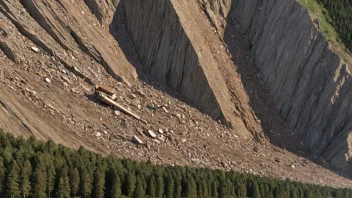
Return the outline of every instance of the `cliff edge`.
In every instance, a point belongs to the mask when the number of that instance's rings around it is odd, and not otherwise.
[[[304,144],[308,146],[310,152],[313,156],[322,158],[338,172],[342,175],[352,178],[352,166],[351,161],[352,147],[351,134],[352,122],[351,99],[352,95],[350,91],[351,85],[350,58],[334,49],[317,27],[309,13],[301,4],[294,0],[285,0],[281,1],[271,0],[244,0],[222,1],[213,0],[205,2],[209,11],[215,13],[216,17],[211,19],[221,25],[221,18],[234,19],[238,21],[242,27],[243,33],[249,35],[250,45],[258,70],[288,127],[300,133]],[[217,27],[220,33],[226,29],[218,25]]]

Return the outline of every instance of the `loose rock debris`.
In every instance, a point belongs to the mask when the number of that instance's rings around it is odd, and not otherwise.
[[[121,105],[115,101],[114,101],[117,97],[115,93],[111,88],[104,86],[98,85],[100,86],[96,86],[96,98],[100,101],[115,108],[132,117],[142,122],[142,123],[146,123],[147,122],[143,120],[137,115]]]
[[[49,136],[54,141],[76,149],[82,146],[90,150],[104,154],[112,154],[118,157],[147,161],[159,164],[182,165],[239,171],[299,181],[328,184],[335,186],[346,186],[349,182],[313,163],[303,162],[304,158],[288,153],[274,151],[271,145],[255,145],[250,141],[236,135],[237,133],[228,129],[181,101],[175,93],[173,97],[163,92],[170,89],[157,83],[147,75],[131,86],[124,81],[120,82],[111,76],[105,66],[95,60],[98,59],[117,68],[116,73],[123,74],[131,73],[129,64],[114,38],[110,34],[109,25],[101,26],[85,5],[86,1],[45,1],[27,0],[35,3],[35,6],[25,9],[19,0],[5,0],[3,4],[8,5],[14,18],[0,17],[1,28],[8,27],[5,31],[10,46],[17,59],[11,59],[11,54],[5,54],[0,49],[0,97],[1,105],[7,108],[0,108],[2,116],[17,114],[0,123],[1,127],[14,134],[28,137],[30,134],[21,121],[27,125],[39,139],[44,140]],[[63,45],[73,49],[64,49],[40,26],[47,27],[43,21],[37,23],[28,12],[35,13],[43,7],[36,6],[46,2],[60,18],[65,19],[63,31]],[[120,117],[113,113],[116,107],[108,104],[109,108],[98,104],[85,96],[95,93],[94,87],[98,84],[111,86],[118,98],[113,100],[131,112],[147,120],[147,125],[120,111]],[[86,17],[73,20],[72,14],[81,13],[76,8],[83,9]],[[144,133],[148,130],[154,130],[157,135],[156,139],[149,138]],[[77,39],[84,42],[77,44],[71,35],[75,31]],[[278,163],[273,160],[274,156],[280,158],[282,162]],[[90,53],[80,51],[87,46]],[[38,53],[32,50],[33,45],[38,47]],[[293,158],[295,169],[289,166]],[[44,12],[47,21],[51,18],[46,15],[51,12]],[[68,9],[54,9],[63,5]],[[44,82],[46,77],[50,78],[51,83]],[[258,152],[253,152],[253,147],[259,147]],[[98,25],[89,27],[86,22]],[[96,43],[107,44],[100,48]],[[163,135],[156,129],[163,129]],[[97,138],[96,133],[100,132],[101,136]],[[126,32],[114,32],[120,35]],[[107,24],[111,24],[107,17]],[[39,122],[32,123],[32,119]],[[19,63],[14,62],[19,58]],[[269,115],[268,111],[262,111]],[[19,32],[17,28],[24,31]]]

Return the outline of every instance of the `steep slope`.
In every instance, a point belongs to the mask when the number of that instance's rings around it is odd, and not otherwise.
[[[183,1],[157,0],[141,1],[133,0],[123,2],[125,13],[126,26],[131,37],[134,42],[145,72],[149,73],[159,81],[177,91],[186,102],[194,106],[216,119],[220,119],[224,123],[234,128],[237,133],[246,137],[254,136],[257,141],[261,141],[263,138],[262,130],[258,120],[248,104],[248,95],[240,88],[241,83],[236,80],[238,73],[234,70],[234,66],[225,50],[221,41],[213,31],[211,26],[195,1]]]
[[[350,69],[351,58],[330,45],[316,26],[307,10],[294,0],[276,1],[272,0],[258,1],[235,0],[222,2],[214,0],[209,4],[220,5],[227,8],[232,6],[232,12],[227,15],[210,5],[208,10],[217,14],[217,18],[228,17],[228,20],[235,19],[241,24],[244,32],[249,36],[251,49],[258,69],[268,88],[281,114],[290,128],[300,133],[304,142],[309,148],[311,155],[318,157],[322,157],[337,171],[344,176],[351,177],[351,162],[351,114]],[[226,28],[222,28],[221,32],[227,32]]]
[[[219,106],[226,104],[238,107],[238,128],[230,129],[183,102],[185,95],[178,97],[178,91],[157,82],[151,75],[144,73],[137,67],[139,59],[138,55],[128,56],[124,50],[129,47],[132,51],[137,48],[130,42],[122,20],[117,20],[123,24],[114,29],[113,16],[125,13],[121,5],[116,12],[115,7],[121,4],[117,1],[82,1],[60,0],[55,1],[41,0],[22,1],[18,0],[0,1],[0,128],[19,136],[29,137],[31,134],[43,140],[51,140],[75,148],[82,146],[105,155],[112,154],[117,156],[160,163],[174,164],[242,171],[281,178],[335,186],[352,186],[350,182],[304,158],[268,144],[258,144],[250,139],[237,136],[236,134],[249,134],[261,127],[248,104],[249,97],[244,89],[240,76],[236,72],[224,45],[218,35],[214,34],[206,20],[206,16],[197,6],[196,13],[191,7],[196,6],[195,2],[179,1],[170,1],[177,14],[178,23],[185,28],[180,28],[180,32],[185,35],[195,52],[194,58],[198,60],[201,68],[205,68],[203,73],[208,85],[204,88],[213,92]],[[147,122],[141,122],[97,101],[94,95],[94,84],[103,84],[112,88],[118,96],[117,102],[143,118]],[[222,92],[211,79],[212,75],[219,78],[230,98],[231,103],[222,103]],[[138,145],[131,141],[134,136],[140,137],[144,144]],[[208,57],[210,62],[216,65],[214,74],[209,73],[209,67],[213,66],[207,62]],[[150,129],[158,136],[154,139],[146,135]],[[191,23],[187,23],[186,17],[194,18]],[[198,31],[202,31],[200,38],[196,37]],[[300,149],[298,155],[306,156]],[[204,52],[196,52],[199,46]],[[183,11],[182,6],[191,6]],[[239,46],[242,51],[249,50]],[[240,36],[237,40],[246,40]]]

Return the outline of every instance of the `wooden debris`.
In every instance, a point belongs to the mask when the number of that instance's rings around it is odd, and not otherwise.
[[[105,94],[101,92],[97,92],[97,96],[96,94],[97,99],[104,103],[108,105],[113,106],[122,112],[136,119],[141,121],[141,118],[137,115],[127,109],[113,100]]]
[[[95,88],[97,92],[101,92],[106,94],[113,100],[114,100],[118,97],[117,96],[115,92],[112,88],[102,85],[96,85]]]
[[[95,87],[96,91],[99,91],[107,94],[112,96],[113,94],[114,96],[115,92],[112,88],[102,85],[96,85]]]

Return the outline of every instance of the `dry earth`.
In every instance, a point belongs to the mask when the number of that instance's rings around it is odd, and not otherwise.
[[[232,79],[241,85],[241,89],[248,93],[250,103],[268,137],[275,146],[267,142],[261,144],[237,135],[238,132],[228,128],[184,103],[175,92],[158,83],[151,77],[143,72],[133,45],[128,38],[122,21],[118,29],[109,29],[114,9],[106,11],[106,18],[99,20],[91,12],[88,6],[82,0],[34,1],[5,0],[0,2],[0,127],[7,132],[27,137],[33,135],[43,140],[52,139],[56,142],[74,148],[82,146],[105,155],[109,154],[137,160],[150,160],[155,163],[184,165],[236,170],[256,174],[338,187],[352,186],[352,182],[337,175],[310,160],[295,133],[286,128],[256,71],[246,38],[241,32],[236,22],[229,22],[234,31],[228,37],[234,45],[219,47],[214,55],[219,59],[227,59],[239,74],[237,79]],[[94,96],[93,84],[104,84],[115,89],[118,96],[117,102],[123,105],[146,120],[147,124],[138,121],[116,110],[97,101]],[[131,140],[134,135],[139,136],[146,145],[136,145]],[[149,130],[154,131],[158,136],[155,140],[143,134]],[[29,5],[25,1],[33,3],[42,8],[38,13]],[[50,18],[40,18],[39,14]],[[199,10],[198,15],[205,15]],[[325,163],[316,159],[321,164]],[[116,37],[120,38],[118,43]]]

